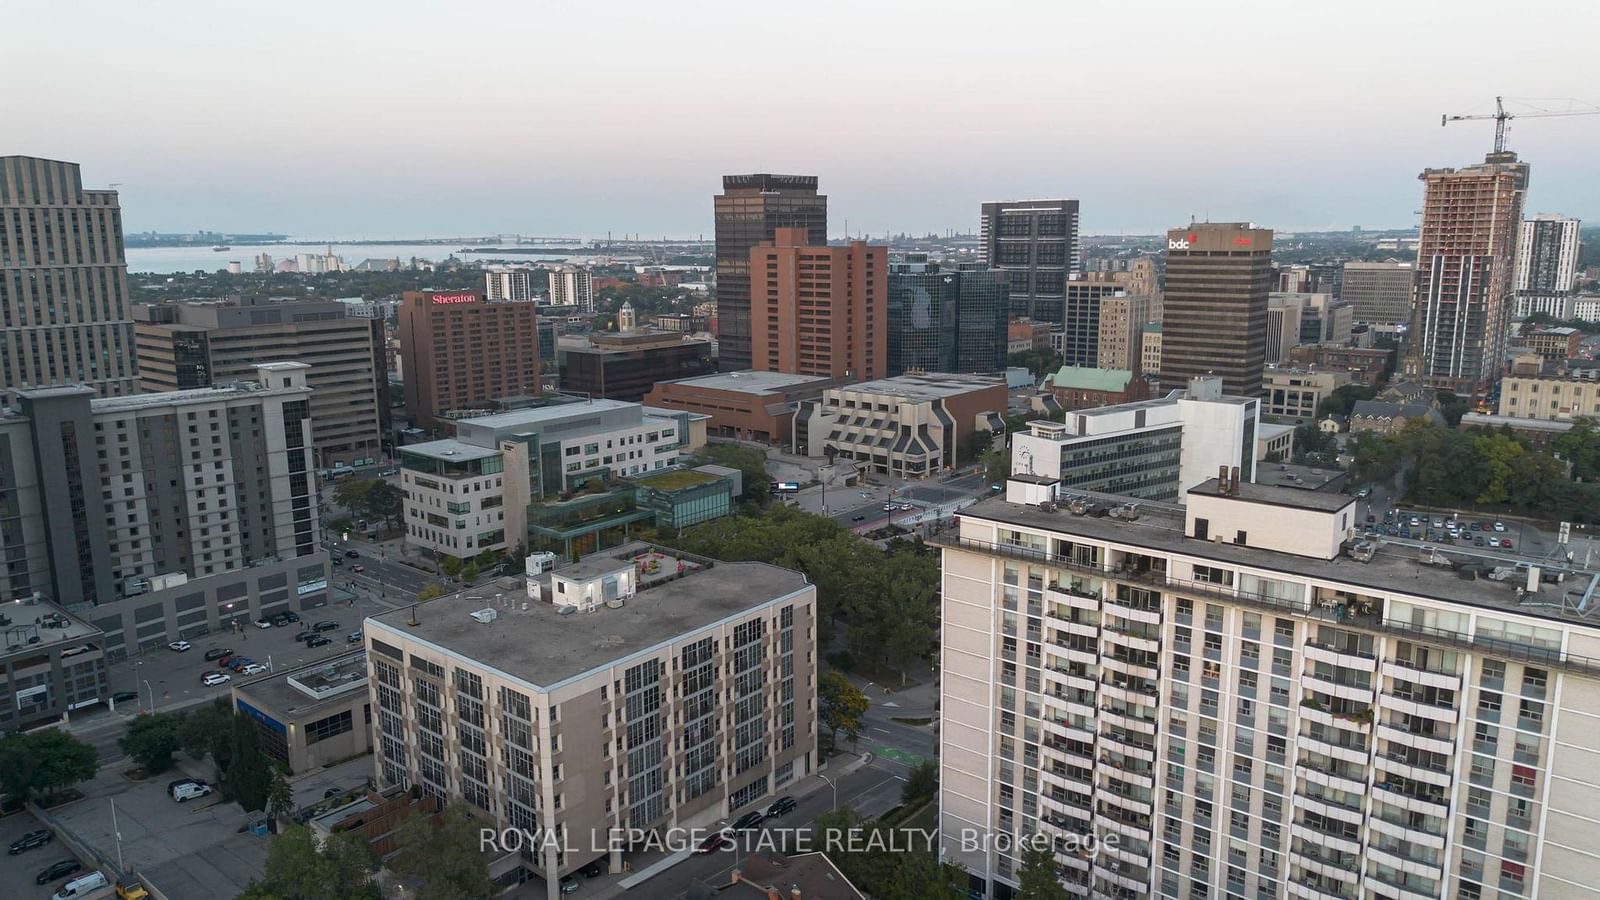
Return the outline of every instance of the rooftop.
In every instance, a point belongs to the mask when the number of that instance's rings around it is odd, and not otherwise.
[[[394,631],[492,666],[500,671],[546,690],[560,683],[806,589],[808,584],[802,574],[763,563],[718,561],[705,568],[666,582],[644,586],[620,608],[599,607],[595,611],[562,615],[553,604],[529,601],[525,610],[520,607],[526,598],[522,578],[499,581],[417,605],[413,627],[410,608],[384,613],[366,620],[375,628],[368,635],[377,638],[384,629]],[[610,570],[618,561],[652,549],[646,543],[634,542],[616,550],[594,554],[574,566],[556,570],[556,574],[577,578],[589,570]],[[488,625],[476,621],[469,614],[487,607],[497,608],[501,615]]]
[[[714,475],[693,469],[674,469],[635,478],[633,483],[661,491],[672,491],[721,480]]]
[[[991,388],[1005,388],[1005,380],[976,375],[945,373],[927,373],[914,375],[903,375],[834,388],[841,394],[864,394],[900,396],[913,401],[924,402]]]
[[[460,420],[475,427],[490,429],[529,427],[598,412],[640,406],[632,402],[597,398],[581,402],[549,406],[518,409],[506,412]]]
[[[236,681],[234,693],[251,705],[285,717],[298,718],[336,700],[345,699],[357,687],[365,688],[367,681],[366,657],[364,651],[359,648],[308,666],[283,670]]]
[[[1132,371],[1121,369],[1114,369],[1062,366],[1059,370],[1046,376],[1045,381],[1055,388],[1117,392],[1125,390],[1134,377]]]
[[[1503,582],[1484,578],[1467,578],[1450,567],[1424,564],[1422,544],[1382,538],[1370,562],[1361,562],[1344,555],[1328,560],[1186,537],[1182,507],[1140,501],[1140,517],[1133,521],[1108,517],[1074,516],[992,498],[978,503],[962,512],[962,519],[975,518],[1138,546],[1267,571],[1340,582],[1385,595],[1396,593],[1565,621],[1592,621],[1563,605],[1563,600],[1573,601],[1587,589],[1595,576],[1584,571],[1560,584],[1541,584],[1538,594],[1519,596],[1517,588],[1525,583],[1521,576]],[[1515,566],[1517,561],[1504,554],[1469,550],[1450,545],[1440,549],[1446,559],[1471,564]],[[1240,492],[1271,490],[1293,506],[1303,506],[1325,496],[1349,503],[1351,498],[1314,492],[1243,484]],[[1215,479],[1194,490],[1209,488],[1214,495],[1216,484]],[[1549,561],[1531,561],[1536,565],[1549,565]]]
[[[399,448],[401,453],[457,462],[468,461],[499,456],[501,451],[496,448],[488,448],[466,443],[455,439],[443,439],[435,441],[406,445]]]
[[[61,642],[80,641],[97,644],[96,639],[104,634],[100,629],[68,613],[61,607],[47,600],[20,600],[0,604],[0,632],[4,637],[5,652],[44,649]]]
[[[1230,496],[1252,503],[1316,510],[1324,512],[1336,512],[1356,503],[1355,497],[1340,494],[1306,490],[1299,488],[1246,482],[1238,485],[1238,491]],[[1219,483],[1216,478],[1212,478],[1189,489],[1188,493],[1217,497],[1228,496],[1219,491]]]
[[[830,378],[821,376],[789,374],[761,371],[740,371],[714,374],[662,382],[700,388],[763,395],[779,393],[787,389],[831,382]]]
[[[1272,464],[1258,462],[1255,473],[1255,485],[1274,486],[1303,491],[1309,490],[1324,491],[1340,489],[1348,479],[1344,470],[1311,467],[1284,463]]]

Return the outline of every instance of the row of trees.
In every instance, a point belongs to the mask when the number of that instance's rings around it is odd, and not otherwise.
[[[238,900],[374,900],[381,894],[372,879],[380,864],[359,830],[332,834],[320,847],[308,827],[292,824],[271,840],[263,879],[252,882]],[[388,867],[405,884],[404,896],[425,900],[458,900],[487,897],[493,893],[485,859],[479,848],[479,822],[458,806],[450,806],[437,816],[417,814],[406,819],[395,832],[396,852]]]
[[[211,758],[223,799],[238,802],[245,811],[266,810],[279,817],[294,813],[293,794],[281,769],[264,751],[255,721],[233,710],[224,698],[188,711],[150,714],[136,717],[118,743],[148,777],[170,769],[175,754],[181,750],[197,760]]]
[[[366,478],[346,477],[337,483],[334,492],[334,501],[349,510],[355,516],[373,521],[383,521],[391,528],[399,528],[403,513],[404,493],[402,489],[380,478]]]
[[[1352,457],[1351,476],[1358,483],[1405,481],[1407,501],[1432,506],[1488,507],[1583,523],[1600,523],[1600,484],[1590,482],[1600,475],[1600,433],[1591,420],[1578,420],[1572,430],[1556,439],[1548,450],[1537,449],[1525,438],[1507,429],[1468,428],[1460,430],[1415,423],[1391,437],[1368,432],[1352,435],[1345,448]]]
[[[97,754],[92,746],[68,733],[54,728],[49,728],[26,733],[11,733],[0,737],[0,791],[15,799],[46,799],[64,792],[76,784],[94,777],[97,770]]]
[[[933,651],[938,631],[938,560],[906,548],[888,552],[864,541],[833,519],[778,505],[756,516],[726,517],[682,531],[671,542],[686,551],[728,561],[761,561],[802,572],[817,586],[822,644],[841,620],[846,623],[848,643],[855,660],[905,673],[915,662]]]

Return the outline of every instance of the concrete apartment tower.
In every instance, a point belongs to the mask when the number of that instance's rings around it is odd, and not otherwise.
[[[0,156],[0,304],[5,325],[0,334],[0,391],[71,383],[90,387],[103,397],[137,392],[137,372],[128,297],[122,223],[116,191],[84,190],[78,164],[23,156]]]
[[[1064,321],[1064,293],[1067,281],[1080,271],[1079,222],[1079,201],[1066,199],[991,202],[981,204],[980,243],[985,261],[993,270],[1008,272],[1011,309],[1014,316],[1058,324]]]
[[[1424,200],[1406,374],[1430,385],[1473,397],[1486,395],[1503,361],[1513,302],[1517,244],[1530,168],[1510,151],[1488,155],[1484,164],[1461,168],[1427,169],[1418,177],[1424,184]]]
[[[774,240],[778,228],[802,228],[810,245],[822,247],[827,245],[827,197],[817,193],[817,176],[761,174],[723,176],[723,192],[714,197],[717,321],[720,367],[724,372],[753,369],[752,354],[750,250],[760,242]]]
[[[1164,385],[1184,385],[1192,378],[1210,375],[1221,376],[1226,394],[1244,397],[1259,397],[1266,352],[1268,296],[1272,283],[1271,257],[1273,231],[1242,223],[1193,223],[1187,227],[1168,231],[1166,279],[1163,315],[1161,380]]]
[[[887,335],[888,269],[887,248],[853,240],[847,247],[822,247],[810,241],[806,228],[778,228],[774,240],[760,243],[749,251],[751,354],[749,369],[860,380],[881,378],[886,374],[888,362]]]
[[[1409,322],[1411,296],[1416,267],[1412,263],[1389,260],[1380,262],[1345,262],[1343,266],[1341,299],[1351,304],[1354,323],[1366,325],[1375,331],[1392,335]]]

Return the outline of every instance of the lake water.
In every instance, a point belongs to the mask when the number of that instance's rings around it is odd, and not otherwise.
[[[276,261],[305,253],[323,254],[329,249],[327,244],[285,244],[258,245],[235,244],[227,251],[217,252],[208,247],[127,248],[126,254],[129,271],[162,274],[182,272],[226,270],[230,262],[239,261],[245,273],[253,272],[255,256],[266,252]],[[333,244],[332,251],[343,258],[348,266],[353,267],[368,259],[378,258],[391,259],[398,257],[404,265],[413,257],[438,262],[452,255],[460,255],[461,245],[443,244]],[[524,253],[507,253],[502,258],[511,260],[544,261],[566,259],[564,254]],[[495,254],[471,253],[461,257],[468,260],[485,260],[494,258]]]

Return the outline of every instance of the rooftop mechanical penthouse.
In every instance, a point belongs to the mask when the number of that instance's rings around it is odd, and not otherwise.
[[[1594,573],[1560,565],[1356,541],[1353,497],[1243,483],[1233,468],[1188,490],[1185,507],[1146,502],[1114,508],[1063,495],[1051,478],[1013,479],[1006,497],[977,504],[944,536],[941,659],[941,840],[945,857],[966,866],[984,897],[1010,897],[1021,861],[995,848],[963,849],[962,830],[1051,835],[1062,852],[1085,845],[1073,835],[1116,836],[1098,855],[1057,853],[1062,880],[1076,896],[1403,898],[1592,896],[1600,875],[1600,629]]]

